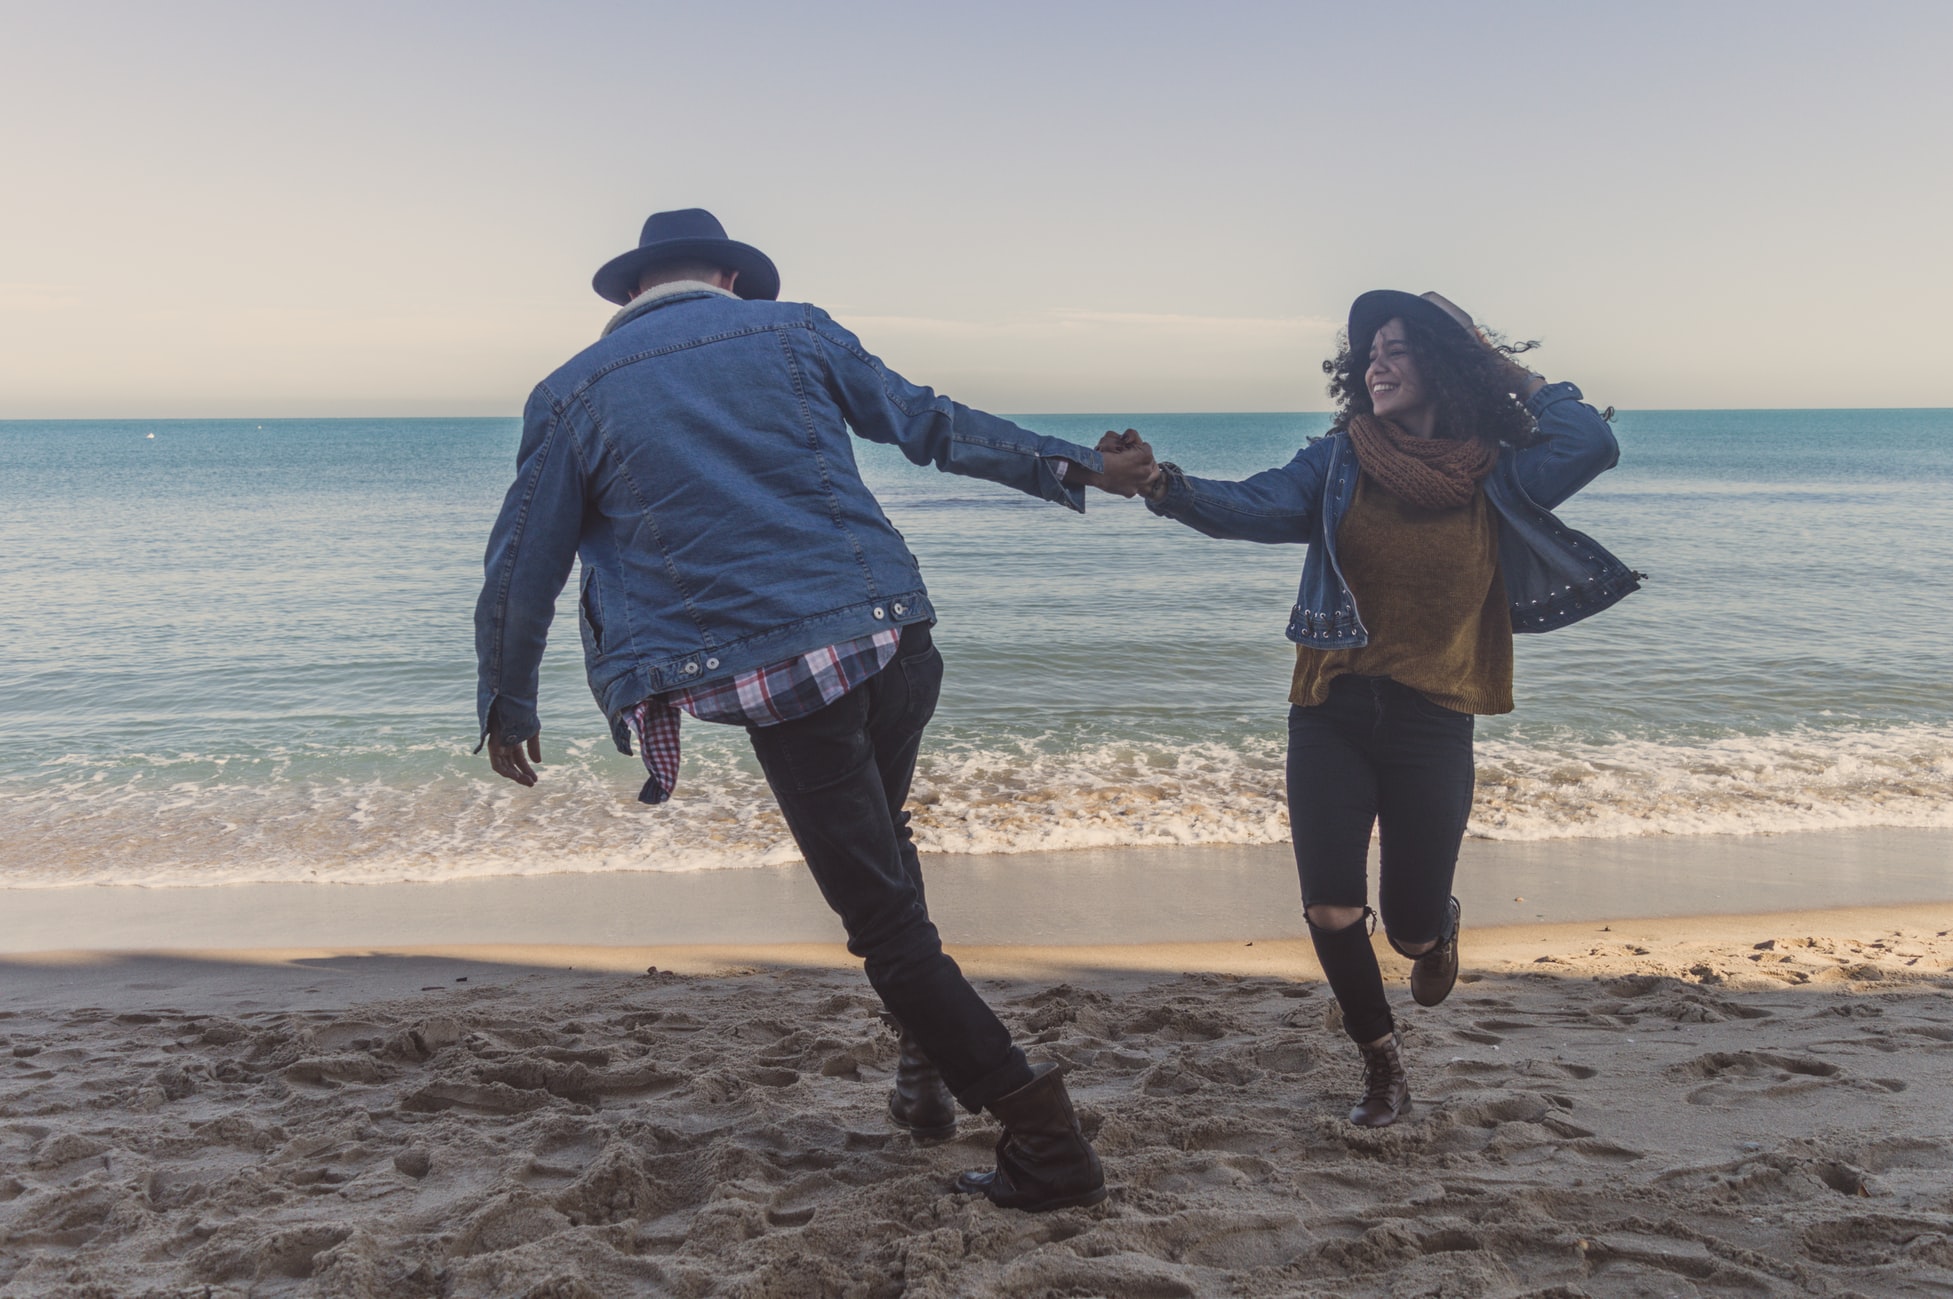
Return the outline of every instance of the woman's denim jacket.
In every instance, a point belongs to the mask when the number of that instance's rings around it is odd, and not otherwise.
[[[1618,461],[1618,445],[1608,425],[1571,382],[1542,386],[1527,403],[1542,436],[1534,446],[1504,449],[1483,487],[1500,520],[1499,560],[1515,632],[1545,632],[1571,624],[1608,607],[1638,587],[1641,577],[1590,538],[1564,525],[1549,512]],[[1167,467],[1168,489],[1150,509],[1215,538],[1310,544],[1286,635],[1294,643],[1320,649],[1354,648],[1369,642],[1336,552],[1337,533],[1355,495],[1360,470],[1347,432],[1338,431],[1305,447],[1288,465],[1235,482],[1200,479]]]
[[[911,384],[882,365],[852,334],[811,304],[741,300],[703,290],[648,300],[537,387],[527,404],[515,478],[491,533],[476,618],[480,728],[510,745],[537,734],[538,671],[557,596],[581,558],[580,623],[589,683],[621,750],[630,751],[625,711],[651,694],[731,676],[818,648],[935,616],[917,563],[859,475],[849,433],[896,446],[914,463],[990,480],[1083,511],[1083,488],[1059,481],[1053,458],[1100,470],[1098,451],[1039,435]]]

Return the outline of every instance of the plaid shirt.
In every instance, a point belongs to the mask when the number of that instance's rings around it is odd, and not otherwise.
[[[681,709],[699,720],[761,727],[805,717],[837,700],[886,666],[899,646],[900,630],[892,629],[826,647],[720,681],[653,696],[634,706],[630,715],[640,742],[640,752],[650,778],[639,800],[653,804],[665,802],[674,790],[681,759],[680,731]]]

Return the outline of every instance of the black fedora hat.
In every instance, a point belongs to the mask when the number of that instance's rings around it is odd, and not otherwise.
[[[643,270],[656,262],[701,259],[740,273],[734,290],[741,299],[777,299],[781,285],[776,267],[764,253],[749,245],[729,239],[718,219],[705,209],[695,208],[654,213],[644,223],[638,247],[606,262],[593,277],[593,288],[603,299],[622,305],[631,299]]]
[[[1453,315],[1441,302],[1456,307],[1434,293],[1418,295],[1392,290],[1373,290],[1360,295],[1351,306],[1348,321],[1348,338],[1353,353],[1361,354],[1367,351],[1377,330],[1391,319],[1400,317],[1416,320],[1433,330],[1460,329],[1470,334],[1475,327]]]

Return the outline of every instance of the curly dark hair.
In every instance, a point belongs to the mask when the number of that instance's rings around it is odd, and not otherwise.
[[[1415,317],[1401,317],[1420,378],[1432,398],[1437,417],[1436,435],[1447,438],[1478,438],[1494,445],[1528,446],[1538,439],[1536,425],[1527,410],[1511,396],[1507,358],[1539,347],[1537,340],[1508,344],[1501,335],[1486,331],[1492,346],[1482,345],[1458,329],[1436,329]],[[1369,339],[1362,340],[1362,353],[1355,352],[1346,334],[1341,336],[1338,354],[1321,366],[1330,379],[1326,390],[1336,405],[1334,429],[1344,429],[1354,415],[1374,413],[1365,374],[1369,364]]]

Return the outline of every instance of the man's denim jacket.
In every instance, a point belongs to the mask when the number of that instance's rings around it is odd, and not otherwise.
[[[1609,427],[1571,382],[1542,386],[1526,404],[1537,422],[1541,440],[1526,448],[1505,447],[1483,487],[1500,520],[1499,559],[1515,632],[1544,632],[1567,626],[1610,606],[1638,587],[1641,577],[1587,536],[1565,526],[1549,512],[1618,461],[1618,445]],[[1337,533],[1355,495],[1360,468],[1347,432],[1337,431],[1306,446],[1290,463],[1235,483],[1196,478],[1169,467],[1166,492],[1150,509],[1213,537],[1271,543],[1309,544],[1287,631],[1289,641],[1323,650],[1367,645],[1369,638],[1337,558]]]
[[[481,732],[510,745],[537,734],[538,670],[557,595],[581,558],[580,622],[589,683],[621,750],[630,751],[624,712],[651,694],[729,676],[821,647],[934,616],[917,562],[860,477],[848,432],[897,447],[917,465],[990,480],[1083,511],[1083,487],[1061,483],[1052,458],[1097,472],[1103,464],[1096,450],[1038,435],[912,384],[887,369],[849,332],[813,305],[735,299],[701,289],[647,301],[539,385],[527,404],[515,478],[490,536],[476,620]]]

